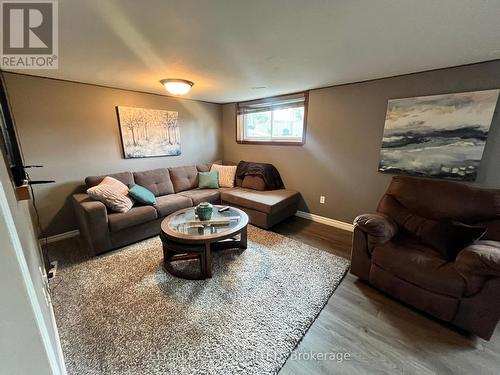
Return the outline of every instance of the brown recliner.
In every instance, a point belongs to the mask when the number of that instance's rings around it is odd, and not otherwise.
[[[398,176],[393,178],[375,213],[358,216],[355,220],[350,272],[381,290],[404,302],[487,340],[491,337],[500,318],[500,189],[481,189],[453,182]],[[388,199],[397,201],[407,210],[426,219],[455,221],[472,225],[481,225],[487,228],[485,235],[479,240],[461,250],[454,261],[449,260],[429,246],[425,245],[404,230],[388,215],[390,211],[387,206]]]

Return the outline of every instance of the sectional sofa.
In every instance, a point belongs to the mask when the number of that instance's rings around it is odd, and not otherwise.
[[[147,188],[155,194],[157,202],[154,206],[142,205],[134,205],[131,210],[125,213],[112,212],[102,203],[93,199],[86,194],[73,194],[72,199],[81,234],[88,244],[91,252],[95,255],[159,234],[161,221],[170,214],[178,210],[196,205],[203,201],[228,205],[240,208],[248,214],[251,224],[267,229],[286,218],[295,214],[300,196],[298,192],[287,189],[260,191],[241,187],[241,181],[236,179],[234,188],[204,189],[198,189],[198,172],[205,172],[210,170],[212,163],[197,165],[149,170],[138,172],[123,172],[108,175],[122,182],[127,185],[138,184]],[[106,176],[90,176],[85,179],[86,188],[98,185]]]

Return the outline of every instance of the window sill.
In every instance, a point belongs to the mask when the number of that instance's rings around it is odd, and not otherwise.
[[[305,141],[296,142],[284,141],[251,141],[241,140],[237,140],[235,141],[239,144],[261,145],[269,145],[284,146],[282,145],[291,146],[303,146],[305,143]]]

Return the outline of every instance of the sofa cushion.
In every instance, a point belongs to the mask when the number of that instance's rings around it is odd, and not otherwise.
[[[134,184],[134,178],[132,173],[130,172],[122,172],[118,173],[98,176],[89,176],[85,178],[86,187],[89,188],[96,186],[102,182],[104,178],[108,176],[113,178],[121,182],[127,186]]]
[[[375,247],[372,253],[372,262],[381,268],[397,277],[420,287],[436,293],[460,298],[464,293],[465,289],[465,281],[454,267],[454,264],[440,257],[438,253],[431,248],[399,235],[396,239]]]
[[[169,170],[166,168],[161,168],[139,172],[134,172],[133,174],[135,182],[140,185],[151,191],[156,197],[160,196],[174,193],[174,188],[170,176]]]
[[[196,167],[199,173],[200,172],[209,172],[213,164],[222,164],[222,160],[218,160],[212,163],[209,163],[197,164]]]
[[[412,283],[395,276],[376,265],[372,265],[369,274],[369,281],[372,285],[394,297],[419,309],[436,317],[445,321],[452,321],[457,311],[460,301],[459,299],[438,293],[434,293]]]
[[[157,212],[154,207],[150,206],[138,206],[131,208],[127,213],[112,213],[108,215],[108,222],[110,231],[114,232],[118,231],[140,224],[156,219],[158,216]]]
[[[168,195],[157,197],[156,204],[153,206],[155,207],[159,217],[163,217],[168,215],[178,210],[192,206],[192,201],[188,198],[179,194],[172,194]]]
[[[259,191],[242,188],[235,188],[233,189],[221,190],[221,200],[226,203],[233,204],[242,207],[251,209],[269,214],[273,214],[290,205],[297,204],[299,197],[299,193],[295,191],[287,189],[283,189],[267,191]]]
[[[178,194],[188,198],[192,200],[192,205],[197,205],[202,202],[215,202],[219,200],[220,194],[218,189],[196,189],[184,191]]]
[[[169,168],[170,175],[173,185],[175,193],[187,190],[196,188],[198,185],[198,171],[196,166],[183,166],[181,167],[177,167]]]

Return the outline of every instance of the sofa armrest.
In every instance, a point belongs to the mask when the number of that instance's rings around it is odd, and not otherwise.
[[[455,261],[455,268],[463,275],[490,277],[500,277],[500,242],[496,241],[477,241],[477,242],[464,248],[458,255]]]
[[[77,207],[81,209],[87,216],[89,220],[94,221],[101,221],[107,225],[108,220],[107,209],[105,205],[101,202],[93,199],[87,194],[81,193],[83,194],[74,194],[73,199]]]
[[[77,220],[79,224],[81,234],[85,239],[89,245],[92,252],[95,254],[108,250],[112,248],[108,225],[108,216],[106,206],[101,202],[95,200],[86,194],[73,194],[73,203]]]
[[[371,252],[375,246],[390,241],[396,234],[398,230],[398,226],[393,220],[386,216],[381,214],[364,214],[355,218],[354,223],[355,229],[359,229],[367,235],[367,243],[369,251]]]

